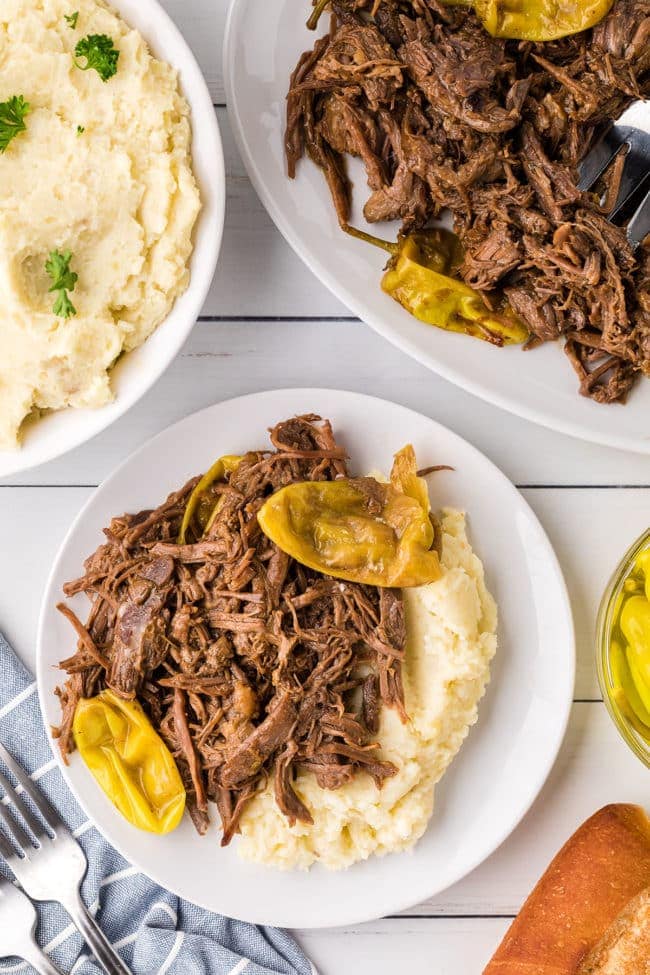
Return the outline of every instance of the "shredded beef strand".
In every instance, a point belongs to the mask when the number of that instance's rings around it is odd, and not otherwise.
[[[70,621],[79,637],[79,644],[94,661],[106,670],[108,670],[109,664],[107,658],[100,652],[88,630],[80,621],[74,612],[65,603],[59,603],[56,608],[60,612]]]

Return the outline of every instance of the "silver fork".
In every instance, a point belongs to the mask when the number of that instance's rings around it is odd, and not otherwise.
[[[36,909],[25,893],[0,875],[0,957],[16,956],[28,962],[41,975],[62,975],[38,945],[34,935],[37,919]]]
[[[0,769],[0,783],[15,814],[11,816],[5,805],[0,802],[0,816],[18,851],[0,834],[0,853],[27,894],[37,901],[56,901],[65,908],[107,975],[132,975],[86,908],[80,894],[80,887],[87,870],[87,862],[83,851],[58,815],[4,746],[0,742],[0,756],[32,800],[45,824],[38,820]],[[33,836],[29,836],[15,815],[17,809]]]
[[[634,196],[650,183],[650,133],[637,126],[646,125],[650,108],[637,103],[622,115],[617,124],[610,127],[601,139],[582,161],[579,167],[579,189],[585,191],[591,189],[605,172],[621,151],[626,153],[617,199],[607,217],[610,222],[616,222],[626,211]],[[650,232],[650,184],[644,197],[630,218],[626,230],[627,239],[634,250]]]

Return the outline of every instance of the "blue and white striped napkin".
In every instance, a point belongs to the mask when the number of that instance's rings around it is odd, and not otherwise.
[[[162,889],[125,860],[103,838],[72,797],[53,758],[43,724],[34,680],[0,633],[0,738],[47,796],[83,846],[90,867],[82,888],[83,898],[134,975],[317,975],[314,968],[286,931],[235,921],[206,911]],[[58,904],[39,904],[38,940],[55,964],[64,971],[78,975],[100,975],[100,971],[66,913]],[[33,971],[28,964],[14,959],[0,961],[0,973]]]

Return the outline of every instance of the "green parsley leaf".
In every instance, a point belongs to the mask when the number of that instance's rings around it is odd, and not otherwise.
[[[64,15],[64,18],[68,25],[72,29],[76,28],[79,16],[79,11],[77,11],[72,14]]]
[[[76,58],[86,58],[86,64],[82,66],[77,59],[74,63],[82,70],[95,69],[104,82],[116,74],[118,61],[120,52],[114,47],[112,38],[106,35],[89,35],[78,42],[75,49]]]
[[[67,319],[76,315],[76,308],[69,299],[66,291],[60,291],[53,306],[53,312],[55,316]]]
[[[21,95],[11,97],[8,101],[0,103],[0,153],[4,153],[12,139],[20,133],[26,130],[26,126],[24,120],[30,109],[29,103]]]
[[[72,257],[71,251],[60,252],[55,250],[50,253],[45,265],[45,269],[52,281],[52,285],[49,289],[49,293],[58,292],[53,308],[53,313],[59,317],[68,318],[76,314],[76,310],[69,298],[67,292],[74,290],[79,276],[69,268]]]
[[[81,125],[77,125],[77,135],[82,135],[85,131],[85,127]]]
[[[70,269],[70,264],[72,257],[71,251],[61,252],[54,250],[50,254],[45,266],[46,271],[52,280],[52,285],[49,291],[52,292],[58,290],[74,290],[76,283],[78,279],[78,275]]]

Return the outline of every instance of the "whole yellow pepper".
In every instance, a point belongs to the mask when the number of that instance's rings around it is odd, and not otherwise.
[[[451,331],[464,333],[500,345],[524,342],[528,337],[528,330],[508,308],[501,313],[490,311],[478,293],[458,279],[440,273],[432,268],[418,239],[419,234],[405,238],[403,245],[382,279],[382,289],[396,300],[420,321]]]
[[[171,832],[179,823],[184,813],[186,794],[180,775],[170,751],[152,726],[142,708],[136,701],[124,701],[108,689],[95,697],[79,700],[73,722],[73,732],[75,743],[84,761],[105,793],[127,820],[140,829],[159,834]]]
[[[614,697],[619,707],[641,735],[650,742],[650,712],[645,706],[637,689],[632,677],[624,648],[618,640],[613,638],[610,649],[610,660]]]
[[[485,28],[492,36],[504,38],[534,41],[549,41],[568,36],[595,26],[606,16],[613,4],[613,0],[444,0],[451,5],[459,5],[472,7]]]
[[[387,250],[392,255],[381,283],[381,288],[418,320],[450,331],[464,333],[500,346],[525,342],[529,335],[528,330],[507,305],[500,311],[492,311],[487,307],[480,294],[453,275],[460,263],[462,255],[460,243],[454,234],[439,227],[407,235],[394,244],[348,226],[345,230],[352,235]]]
[[[628,643],[626,651],[626,657],[633,682],[646,710],[650,711],[650,602],[643,596],[634,595],[625,601],[620,615],[620,628]]]

